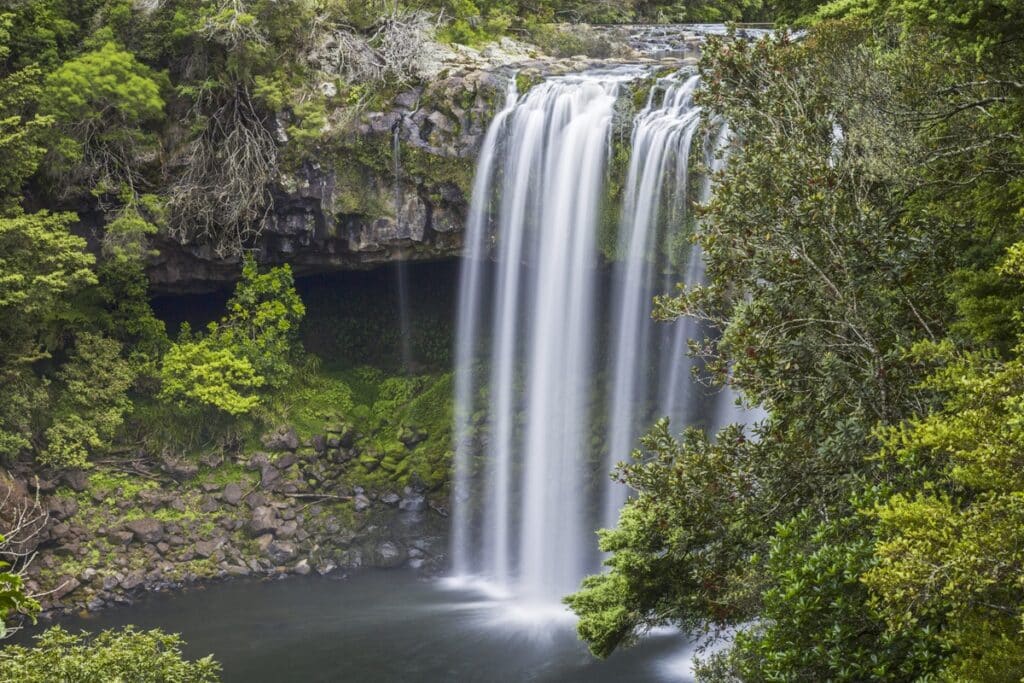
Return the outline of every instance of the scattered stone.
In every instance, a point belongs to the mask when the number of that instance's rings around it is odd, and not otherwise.
[[[426,499],[422,494],[407,492],[405,496],[399,504],[399,509],[408,512],[420,512],[426,508]]]
[[[269,545],[267,549],[268,556],[274,561],[280,564],[293,560],[298,554],[296,544],[290,541],[280,540],[274,540]]]
[[[214,539],[197,541],[194,545],[195,553],[199,556],[205,558],[209,558],[226,543],[226,539],[222,538],[216,538]]]
[[[384,493],[380,498],[381,502],[393,507],[398,505],[402,497],[396,493],[392,492]]]
[[[109,542],[115,546],[122,545],[126,545],[131,542],[134,536],[133,531],[124,530],[114,530],[107,532],[106,537]]]
[[[273,534],[263,534],[256,539],[257,546],[261,554],[265,554],[268,550],[270,544],[273,540]]]
[[[272,451],[283,451],[287,450],[292,451],[296,450],[299,446],[299,441],[295,430],[291,428],[279,428],[279,429],[264,435],[260,440],[266,448]]]
[[[126,590],[131,590],[141,585],[145,579],[145,573],[141,570],[135,570],[128,573],[120,582],[121,587]]]
[[[125,528],[133,533],[136,539],[144,543],[156,543],[162,540],[164,536],[164,527],[158,520],[151,518],[146,518],[128,522],[124,524]]]
[[[280,470],[285,470],[297,462],[298,458],[294,453],[289,452],[282,455],[272,463]]]
[[[47,509],[51,517],[56,520],[63,520],[73,516],[78,512],[78,502],[73,498],[69,498],[54,496],[47,501]]]
[[[277,527],[276,515],[271,507],[261,506],[252,510],[248,525],[248,529],[253,536],[258,536],[264,533],[273,532]]]
[[[210,513],[218,510],[221,507],[216,499],[209,495],[204,495],[200,501],[199,510],[205,513]]]
[[[390,541],[386,541],[376,546],[375,551],[375,559],[378,566],[385,568],[390,568],[397,567],[404,563],[406,556],[404,552],[394,543]]]
[[[240,486],[236,482],[231,482],[225,486],[222,495],[224,502],[233,506],[237,506],[241,500],[243,492]]]
[[[199,469],[198,464],[187,460],[168,456],[163,459],[161,463],[162,469],[178,480],[185,480],[193,478],[197,474]]]
[[[70,470],[62,473],[62,478],[69,488],[76,492],[80,492],[85,491],[88,486],[88,476],[86,472],[82,470]]]
[[[362,493],[358,493],[354,498],[354,506],[356,512],[361,512],[365,510],[370,507],[371,503],[369,499],[366,495]]]
[[[298,530],[298,524],[293,520],[284,522],[274,530],[275,537],[282,539],[291,539],[295,537]]]

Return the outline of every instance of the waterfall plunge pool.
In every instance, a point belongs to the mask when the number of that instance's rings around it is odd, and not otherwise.
[[[690,680],[690,648],[685,637],[674,631],[658,631],[636,646],[602,661],[594,659],[577,639],[571,617],[552,620],[549,614],[534,616],[477,592],[437,580],[424,580],[407,571],[370,570],[342,580],[310,577],[273,581],[235,580],[181,593],[147,596],[132,606],[103,611],[87,618],[66,618],[57,621],[67,629],[95,631],[132,624],[141,629],[159,628],[183,636],[186,656],[196,658],[211,654],[223,665],[223,681],[253,683],[291,681],[318,682],[482,682],[637,683]],[[16,640],[24,645],[29,639],[24,631]]]

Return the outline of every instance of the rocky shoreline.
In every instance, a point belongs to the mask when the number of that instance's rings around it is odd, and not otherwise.
[[[40,594],[44,615],[50,616],[131,603],[143,593],[178,590],[193,585],[239,577],[281,577],[289,575],[338,575],[354,569],[406,567],[432,574],[443,568],[446,549],[446,501],[441,493],[413,483],[396,490],[373,490],[344,484],[347,466],[361,458],[348,430],[327,433],[303,442],[289,428],[264,437],[265,449],[247,454],[208,455],[197,463],[164,458],[159,471],[147,472],[148,483],[135,487],[108,470],[64,472],[50,479],[30,477],[27,469],[15,468],[7,484],[21,501],[32,502],[38,481],[38,504],[45,513],[25,550],[36,555],[26,571],[27,588]]]

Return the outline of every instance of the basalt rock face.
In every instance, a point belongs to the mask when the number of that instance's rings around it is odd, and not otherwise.
[[[323,141],[313,158],[280,175],[271,190],[273,204],[255,248],[258,261],[268,265],[290,263],[298,274],[371,267],[386,261],[445,258],[459,254],[478,147],[489,121],[502,104],[511,72],[503,68],[456,72],[399,93],[386,110],[365,113],[358,120],[325,132]],[[240,269],[237,258],[223,258],[205,244],[181,244],[165,239],[155,245],[160,254],[150,262],[149,273],[154,292],[175,293],[213,289],[236,280]],[[276,122],[278,140],[286,142],[287,116],[281,115]]]

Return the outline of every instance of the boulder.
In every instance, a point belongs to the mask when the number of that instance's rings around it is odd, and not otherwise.
[[[406,554],[401,548],[391,541],[384,541],[376,546],[374,550],[374,565],[384,568],[393,568],[402,565],[406,560]]]
[[[299,446],[299,440],[294,428],[278,428],[277,430],[268,433],[261,437],[261,441],[265,448],[272,451],[295,451]]]
[[[199,556],[205,558],[209,558],[226,543],[226,539],[222,538],[217,538],[213,539],[197,541],[194,545],[195,553]]]
[[[121,587],[126,590],[131,590],[141,585],[145,580],[145,573],[141,570],[134,570],[127,573],[123,579],[120,582]]]
[[[88,486],[88,477],[86,472],[82,470],[70,470],[62,473],[62,479],[73,491],[78,492],[85,491]]]
[[[260,506],[252,510],[248,524],[248,530],[254,536],[259,536],[266,533],[272,533],[277,529],[278,524],[274,510],[266,506]]]
[[[126,530],[120,529],[107,532],[107,540],[112,544],[116,546],[129,544],[134,536],[133,532]]]
[[[274,540],[267,546],[267,554],[275,563],[282,564],[291,561],[297,556],[298,552],[296,544],[290,541],[280,540]]]
[[[145,518],[131,521],[124,524],[125,529],[133,533],[136,540],[145,543],[156,543],[164,539],[164,528],[162,523],[155,519],[151,518]]]
[[[78,502],[73,498],[67,497],[55,496],[48,499],[46,506],[51,518],[57,520],[65,520],[75,515],[78,510]]]
[[[408,512],[419,512],[425,510],[427,505],[425,497],[421,494],[407,491],[406,495],[402,499],[399,503],[398,506],[400,510]]]
[[[229,505],[236,506],[240,503],[243,493],[241,487],[236,482],[231,482],[225,486],[222,495],[223,501]]]
[[[293,520],[284,522],[274,530],[275,537],[285,540],[294,538],[298,530],[298,524]]]

